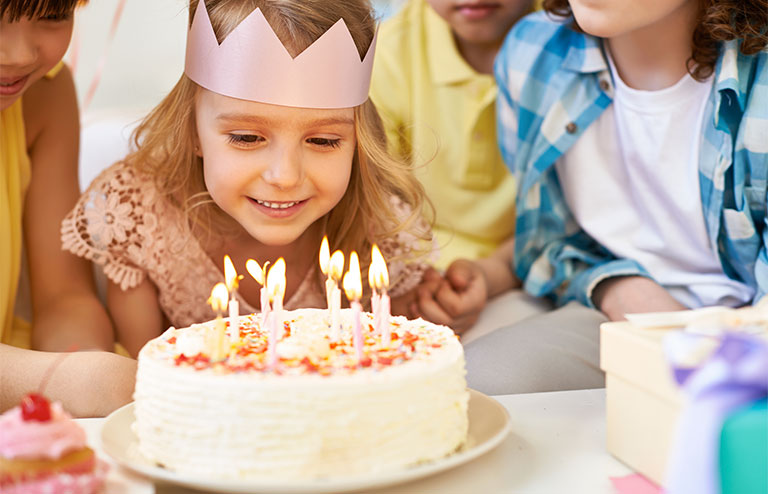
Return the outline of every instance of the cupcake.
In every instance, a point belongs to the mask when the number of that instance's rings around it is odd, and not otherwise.
[[[92,449],[86,447],[86,436],[84,430],[74,422],[58,402],[52,404],[40,394],[33,393],[26,396],[20,404],[0,416],[0,491],[6,494],[34,494],[38,493],[55,494],[88,494],[100,492],[108,466],[97,459]]]

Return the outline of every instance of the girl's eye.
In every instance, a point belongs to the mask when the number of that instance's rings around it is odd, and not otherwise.
[[[240,145],[254,144],[255,143],[264,141],[263,137],[257,135],[247,134],[229,134],[228,141],[233,144]]]
[[[72,17],[72,12],[66,12],[62,13],[54,13],[43,16],[39,19],[43,21],[54,22],[60,22],[68,20]]]
[[[321,138],[318,137],[314,138],[308,138],[305,142],[316,145],[325,147],[336,148],[340,146],[341,139],[337,139]]]

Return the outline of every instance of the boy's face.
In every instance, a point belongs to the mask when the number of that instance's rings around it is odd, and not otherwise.
[[[231,98],[200,88],[195,104],[196,122],[206,188],[217,205],[240,224],[254,238],[264,245],[286,245],[295,241],[315,222],[337,205],[346,191],[350,178],[356,147],[354,109],[310,109],[273,105]]]
[[[8,108],[33,84],[40,79],[60,61],[66,52],[71,37],[73,25],[73,11],[62,16],[47,16],[31,19],[24,16],[10,23],[5,15],[0,21],[0,111]]]
[[[486,44],[496,47],[501,43],[511,27],[531,6],[533,0],[426,0],[436,13],[446,20],[460,41],[472,44]]]
[[[569,0],[573,14],[580,28],[588,34],[607,39],[619,37],[664,21],[678,15],[693,19],[698,10],[698,0],[645,0],[640,7],[636,0]]]

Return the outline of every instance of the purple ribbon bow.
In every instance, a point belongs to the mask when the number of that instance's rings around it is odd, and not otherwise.
[[[670,494],[720,494],[720,480],[718,467],[720,434],[724,421],[731,412],[739,407],[768,395],[768,342],[754,336],[729,332],[720,337],[720,344],[711,356],[697,368],[686,368],[676,364],[674,355],[687,348],[692,350],[701,344],[704,338],[713,338],[679,331],[668,335],[664,343],[676,381],[682,388],[687,400],[678,421],[676,436],[669,461],[666,479],[666,491]]]

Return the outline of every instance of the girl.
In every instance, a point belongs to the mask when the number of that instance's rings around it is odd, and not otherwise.
[[[17,404],[21,396],[36,388],[45,370],[55,358],[55,354],[14,348],[10,345],[60,351],[76,346],[82,349],[110,349],[114,346],[111,324],[95,293],[90,264],[61,250],[58,237],[60,221],[78,198],[77,166],[79,127],[78,113],[72,76],[61,61],[69,43],[76,0],[43,1],[1,0],[0,5],[0,267],[0,377],[0,410]],[[128,359],[104,352],[90,352],[71,356],[56,375],[61,384],[50,386],[50,394],[77,415],[105,414],[130,400],[136,364]],[[29,268],[33,314],[31,340],[29,323],[13,315],[22,262],[22,237]],[[87,393],[79,386],[86,377],[89,381]]]
[[[366,260],[374,241],[380,245],[389,262],[394,312],[402,311],[425,266],[417,259],[426,249],[421,245],[430,235],[419,219],[424,192],[407,167],[387,156],[385,137],[376,109],[367,98],[375,25],[370,5],[364,0],[341,2],[313,1],[209,0],[191,3],[186,70],[175,87],[135,132],[137,151],[104,172],[85,193],[63,224],[64,248],[103,265],[109,281],[107,301],[121,342],[134,356],[146,341],[158,335],[169,324],[184,326],[211,318],[206,302],[212,286],[223,279],[222,259],[227,253],[240,268],[250,256],[261,264],[284,257],[288,266],[285,308],[324,307],[323,281],[317,262],[321,238],[327,234],[332,249],[355,250]],[[258,308],[258,284],[246,276],[237,293],[241,307],[249,313]],[[236,50],[250,39],[260,40],[247,47],[248,55]]]
[[[576,301],[550,314],[539,328],[530,320],[490,335],[468,350],[468,368],[483,365],[487,376],[510,375],[519,338],[530,338],[542,352],[530,352],[550,389],[567,386],[592,387],[601,383],[597,367],[598,325],[601,318],[622,319],[626,313],[676,310],[712,305],[736,306],[758,302],[768,291],[766,207],[768,162],[768,52],[768,2],[764,0],[726,1],[704,0],[653,0],[638,8],[632,0],[546,0],[544,9],[564,17],[552,19],[541,13],[526,17],[512,30],[494,67],[500,87],[499,125],[502,154],[519,179],[515,256],[516,271],[529,293],[554,299],[560,304]],[[498,381],[496,392],[511,392],[508,385]],[[547,364],[557,358],[556,372],[547,371]]]

